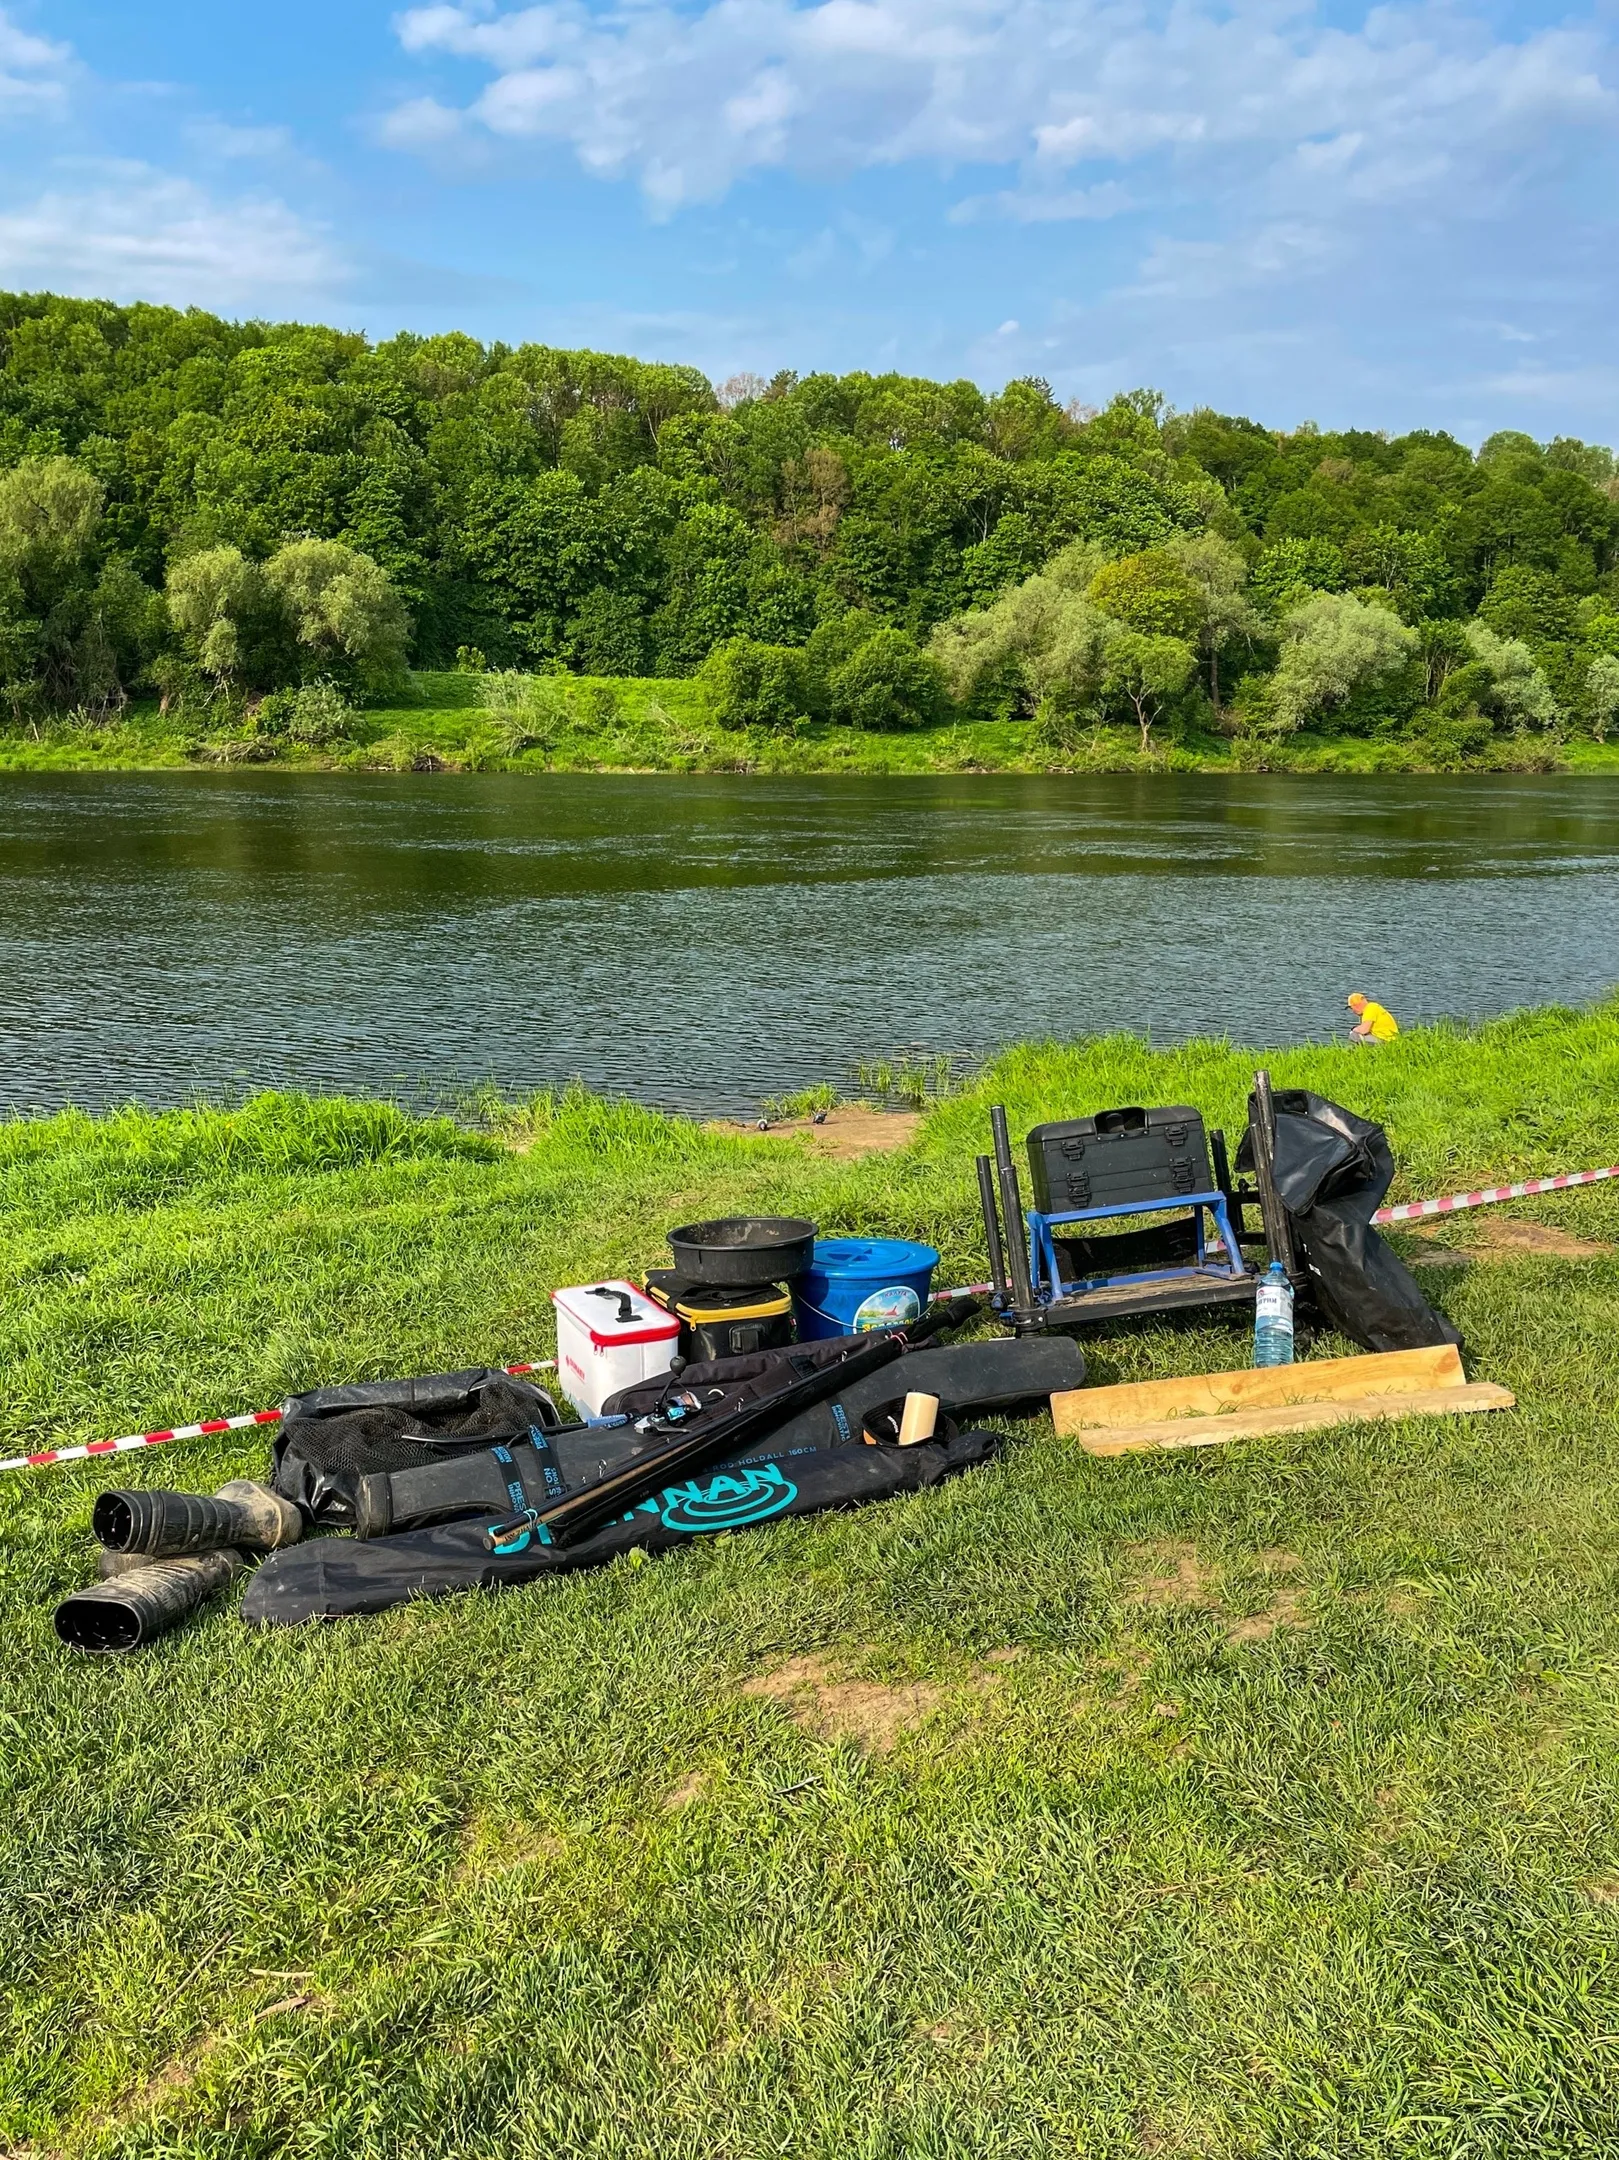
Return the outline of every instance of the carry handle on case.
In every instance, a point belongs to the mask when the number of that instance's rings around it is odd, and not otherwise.
[[[1083,1117],[1033,1127],[1027,1141],[1034,1209],[1044,1215],[1121,1205],[1135,1200],[1151,1208],[1187,1195],[1210,1190],[1215,1182],[1202,1115],[1188,1106],[1157,1108],[1124,1105]]]

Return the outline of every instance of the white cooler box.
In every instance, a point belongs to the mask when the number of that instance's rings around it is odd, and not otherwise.
[[[562,1287],[551,1292],[557,1311],[559,1383],[585,1417],[599,1416],[603,1402],[617,1391],[667,1371],[677,1354],[681,1323],[677,1318],[649,1300],[629,1282],[611,1281],[594,1285]]]

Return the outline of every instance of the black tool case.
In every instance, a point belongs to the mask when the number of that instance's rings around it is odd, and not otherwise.
[[[1182,1197],[1215,1189],[1202,1115],[1188,1107],[1154,1108],[1127,1107],[1033,1127],[1027,1141],[1035,1210],[1044,1215],[1128,1205],[1161,1206]]]
[[[772,1285],[726,1287],[693,1282],[673,1270],[650,1270],[645,1280],[648,1297],[681,1320],[680,1355],[690,1362],[706,1362],[790,1345],[794,1334],[790,1295],[784,1287]]]

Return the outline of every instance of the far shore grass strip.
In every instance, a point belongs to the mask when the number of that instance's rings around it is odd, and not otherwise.
[[[762,774],[1191,773],[1418,773],[1436,770],[1431,747],[1398,735],[1359,738],[1308,734],[1262,739],[1199,734],[1141,753],[1134,728],[1077,726],[1054,732],[1033,721],[970,720],[907,731],[874,732],[821,724],[790,731],[724,729],[712,719],[694,679],[542,677],[562,720],[535,732],[485,708],[477,674],[424,673],[413,676],[409,702],[357,712],[349,736],[318,749],[260,737],[251,728],[204,716],[164,715],[150,699],[107,721],[56,721],[0,733],[0,771],[208,770],[265,765],[292,770],[410,773],[581,771]],[[1493,741],[1488,758],[1467,770],[1559,770],[1619,774],[1619,743],[1509,735]]]

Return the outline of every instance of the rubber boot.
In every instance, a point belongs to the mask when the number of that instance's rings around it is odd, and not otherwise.
[[[53,1621],[60,1640],[71,1648],[99,1655],[130,1652],[167,1632],[243,1571],[243,1556],[233,1548],[221,1549],[124,1568],[122,1555],[107,1555],[120,1566],[119,1574],[71,1595],[57,1609]]]
[[[109,1491],[100,1495],[93,1506],[92,1533],[110,1550],[150,1559],[208,1551],[227,1546],[269,1551],[299,1541],[304,1521],[296,1506],[264,1485],[241,1479],[223,1486],[215,1496],[152,1490]]]

